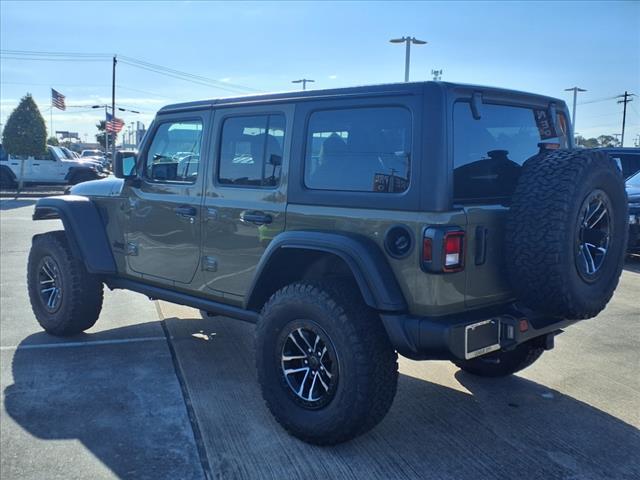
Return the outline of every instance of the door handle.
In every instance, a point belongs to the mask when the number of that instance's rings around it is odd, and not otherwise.
[[[257,225],[261,225],[268,224],[272,223],[273,219],[271,215],[258,211],[243,211],[240,215],[240,220],[245,223],[251,223]]]
[[[197,214],[196,208],[192,206],[183,205],[175,208],[174,211],[178,217],[195,217]]]

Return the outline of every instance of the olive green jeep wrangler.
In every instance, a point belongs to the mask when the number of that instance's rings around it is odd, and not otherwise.
[[[115,161],[115,178],[82,183],[65,196],[41,199],[35,206],[34,220],[61,218],[65,230],[35,236],[29,258],[28,283],[33,312],[44,329],[53,335],[73,335],[93,327],[101,310],[104,285],[198,308],[206,315],[222,315],[256,323],[256,366],[264,398],[275,418],[292,434],[310,443],[333,444],[350,439],[376,426],[390,408],[397,388],[397,353],[413,359],[449,360],[467,372],[482,376],[506,376],[529,366],[554,345],[554,336],[571,323],[597,315],[611,298],[621,272],[627,233],[627,204],[622,174],[605,152],[574,149],[567,107],[562,100],[503,89],[435,82],[423,82],[255,96],[170,105],[160,110],[138,152],[120,152]]]

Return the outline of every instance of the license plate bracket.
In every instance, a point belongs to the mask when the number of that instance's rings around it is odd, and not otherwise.
[[[500,321],[497,319],[489,319],[465,326],[465,359],[471,359],[500,349]]]

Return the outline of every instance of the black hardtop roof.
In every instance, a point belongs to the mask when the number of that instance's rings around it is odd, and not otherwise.
[[[459,83],[426,81],[422,82],[394,83],[327,89],[258,94],[234,97],[205,100],[172,104],[162,107],[158,112],[158,114],[220,106],[240,104],[266,104],[279,102],[296,101],[324,98],[335,98],[351,96],[371,96],[398,94],[410,95],[421,94],[427,86],[438,88],[444,91],[459,91],[474,90],[489,93],[531,97],[544,102],[555,102],[564,106],[564,101],[556,98],[509,89]]]

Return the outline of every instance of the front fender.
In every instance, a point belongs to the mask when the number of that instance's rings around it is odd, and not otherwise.
[[[275,253],[284,249],[296,249],[320,251],[336,255],[344,261],[351,271],[357,283],[366,304],[373,308],[381,311],[396,312],[406,311],[407,305],[401,290],[393,272],[386,258],[377,244],[367,237],[352,234],[317,231],[287,231],[276,236],[270,243],[258,264],[255,277],[248,296],[250,305],[252,296],[261,277]]]
[[[32,220],[61,219],[69,240],[73,254],[82,260],[90,273],[99,274],[116,274],[116,264],[109,243],[100,214],[94,203],[87,197],[72,195],[42,198],[37,201]]]

